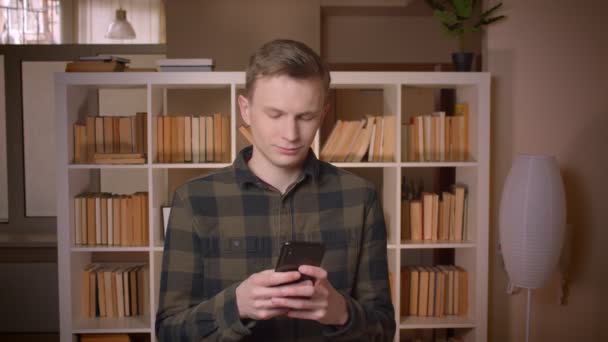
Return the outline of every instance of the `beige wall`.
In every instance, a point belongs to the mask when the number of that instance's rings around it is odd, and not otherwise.
[[[323,19],[324,33],[323,53],[329,63],[410,63],[423,62],[430,63],[450,62],[450,55],[457,47],[457,43],[443,34],[437,20],[431,16],[328,16]]]
[[[216,70],[244,70],[250,54],[264,42],[278,38],[288,38],[303,41],[316,51],[320,50],[320,9],[319,0],[265,0],[261,1],[239,0],[182,0],[178,1],[166,1],[167,15],[167,54],[169,58],[215,58]]]
[[[558,287],[557,276],[543,289],[533,291],[531,341],[608,341],[606,325],[608,314],[608,295],[606,291],[608,280],[608,249],[606,245],[608,238],[608,208],[604,199],[608,186],[608,97],[605,92],[608,87],[608,43],[605,32],[605,14],[608,9],[607,3],[599,0],[581,2],[540,0],[536,1],[513,0],[505,3],[505,11],[510,18],[487,31],[487,66],[493,77],[491,216],[492,230],[489,323],[489,341],[522,341],[525,332],[526,292],[512,296],[505,295],[506,276],[496,255],[497,225],[497,212],[501,190],[513,157],[522,152],[551,154],[556,156],[562,170],[566,191],[568,211],[568,222],[572,224],[572,246],[570,295],[567,306],[557,305]]]

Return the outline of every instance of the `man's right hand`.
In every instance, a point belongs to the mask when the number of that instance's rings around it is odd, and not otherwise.
[[[281,286],[280,285],[291,283],[298,280],[301,276],[299,272],[295,271],[291,272],[276,272],[273,270],[267,270],[253,274],[241,283],[236,289],[236,298],[240,319],[267,320],[287,313],[289,309],[272,303],[272,298],[277,297],[286,297],[287,292],[291,296],[309,297],[313,295],[314,289],[312,282],[308,281],[303,281],[298,283]]]

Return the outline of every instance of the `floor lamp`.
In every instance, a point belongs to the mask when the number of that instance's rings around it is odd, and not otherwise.
[[[553,156],[522,154],[515,159],[505,182],[500,203],[499,216],[499,239],[507,273],[512,284],[518,287],[527,289],[526,342],[530,334],[530,313],[531,289],[542,287],[557,267],[565,234],[566,218],[565,193],[558,165],[556,160]]]

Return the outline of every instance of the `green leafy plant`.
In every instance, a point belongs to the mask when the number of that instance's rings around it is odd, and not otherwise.
[[[482,28],[505,18],[505,15],[493,16],[496,10],[502,6],[502,2],[483,12],[477,16],[475,12],[475,7],[478,1],[474,0],[425,0],[428,5],[434,10],[434,16],[440,20],[442,26],[447,34],[458,39],[460,51],[464,53],[464,48],[465,36],[470,33],[480,31]]]

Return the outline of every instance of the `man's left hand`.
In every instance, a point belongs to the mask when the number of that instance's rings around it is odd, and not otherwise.
[[[297,293],[290,293],[288,288],[282,293],[283,297],[276,297],[272,298],[273,304],[282,306],[289,309],[287,316],[291,318],[315,320],[322,324],[329,325],[344,325],[348,320],[348,312],[345,298],[331,285],[327,278],[327,273],[323,268],[305,265],[299,267],[298,271],[302,274],[310,276],[315,279],[313,286],[314,289],[311,297],[303,298]]]

